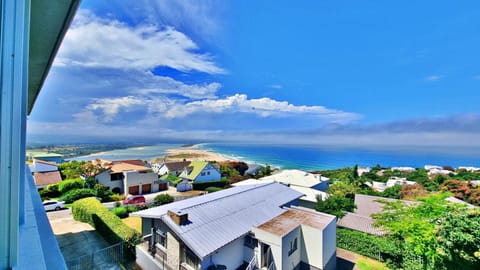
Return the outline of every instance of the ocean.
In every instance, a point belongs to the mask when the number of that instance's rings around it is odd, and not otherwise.
[[[284,169],[298,169],[308,171],[352,167],[356,164],[363,167],[379,164],[385,167],[401,166],[420,167],[427,165],[435,165],[456,167],[461,166],[471,166],[480,167],[480,148],[470,148],[447,147],[439,148],[434,147],[396,148],[385,148],[381,149],[334,147],[303,145],[269,145],[218,143],[195,144],[194,148],[218,153],[222,155],[250,163],[265,164]],[[158,145],[129,148],[109,151],[73,158],[75,160],[92,160],[96,158],[110,160],[133,159],[150,160],[165,154],[165,150],[173,148],[179,148],[182,144],[160,144]]]
[[[377,149],[359,148],[333,147],[305,145],[263,145],[241,144],[210,143],[196,145],[197,148],[214,152],[227,156],[233,157],[248,162],[262,164],[266,164],[284,169],[298,169],[307,171],[333,169],[347,167],[353,167],[356,163],[360,166],[373,166],[379,164],[385,167],[406,166],[419,168],[425,165],[430,165],[451,166],[455,167],[462,166],[473,166],[480,167],[480,149],[455,147],[450,148],[426,147]]]

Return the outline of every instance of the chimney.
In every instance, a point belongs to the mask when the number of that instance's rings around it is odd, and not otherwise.
[[[187,223],[188,219],[188,214],[180,210],[174,209],[170,210],[168,210],[168,216],[178,225],[184,225]]]

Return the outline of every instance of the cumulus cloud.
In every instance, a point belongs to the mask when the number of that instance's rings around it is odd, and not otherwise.
[[[224,73],[225,70],[217,66],[210,55],[199,52],[198,46],[187,36],[171,27],[164,27],[160,28],[153,25],[145,25],[131,26],[117,20],[101,18],[86,10],[80,10],[74,23],[67,34],[63,42],[62,48],[57,56],[55,64],[61,66],[77,65],[87,67],[97,67],[150,70],[156,67],[163,66],[183,71],[197,71],[212,74]]]

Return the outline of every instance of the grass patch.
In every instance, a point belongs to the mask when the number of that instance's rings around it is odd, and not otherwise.
[[[129,227],[141,233],[142,228],[141,217],[131,216],[123,219],[121,220]]]
[[[356,261],[356,265],[362,270],[389,270],[389,269],[385,264],[375,260],[369,258],[363,257],[359,257]]]

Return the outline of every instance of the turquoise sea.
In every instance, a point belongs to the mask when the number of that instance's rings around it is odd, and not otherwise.
[[[438,165],[443,166],[447,165],[455,167],[462,166],[473,166],[480,167],[480,149],[476,148],[438,147],[386,148],[356,148],[303,145],[272,145],[217,143],[196,144],[194,148],[215,152],[230,157],[251,163],[266,164],[285,169],[299,169],[307,171],[340,168],[357,164],[361,166],[374,166],[378,164],[386,167],[401,166],[422,167],[426,165]],[[182,144],[158,144],[158,145],[120,149],[73,158],[77,160],[92,160],[97,158],[110,160],[133,159],[150,160],[156,157],[163,156],[166,149],[179,148]]]
[[[387,167],[400,166],[423,167],[425,165],[438,165],[443,166],[447,165],[455,167],[462,166],[475,166],[480,167],[480,148],[434,147],[413,147],[409,148],[405,147],[399,148],[363,148],[303,145],[264,145],[242,144],[208,143],[195,146],[199,149],[207,150],[253,163],[266,164],[285,169],[299,169],[308,171],[340,168],[349,166],[350,168],[356,164],[360,166],[374,166],[377,164]]]

